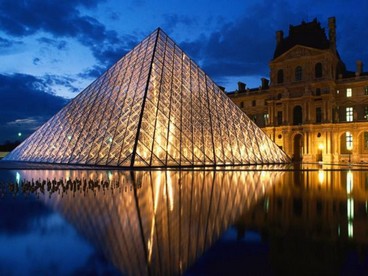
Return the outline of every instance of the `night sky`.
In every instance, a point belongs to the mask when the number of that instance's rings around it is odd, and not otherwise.
[[[115,0],[0,0],[0,144],[6,141],[22,140],[63,107],[69,99],[74,97],[115,62],[158,27],[162,28],[190,57],[196,61],[213,80],[230,91],[235,89],[238,81],[244,81],[250,88],[259,86],[261,77],[269,77],[268,64],[272,57],[275,45],[275,32],[282,29],[287,37],[289,25],[299,25],[303,20],[307,22],[317,18],[326,29],[328,17],[335,16],[337,28],[337,46],[341,57],[349,70],[355,71],[355,61],[359,59],[364,63],[368,63],[368,1],[364,0],[351,1],[341,0],[302,1],[280,0],[248,1],[240,0],[189,0],[183,1],[175,0],[133,0],[129,1]],[[18,132],[22,132],[22,137],[18,137]]]

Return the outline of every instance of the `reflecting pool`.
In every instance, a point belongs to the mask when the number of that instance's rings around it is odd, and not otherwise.
[[[305,165],[297,168],[276,166],[240,168],[221,170],[151,170],[145,171],[33,169],[0,170],[0,275],[49,274],[61,275],[70,274],[128,275],[169,274],[205,275],[210,274],[288,274],[292,273],[347,274],[368,272],[368,170],[358,167],[342,167]]]

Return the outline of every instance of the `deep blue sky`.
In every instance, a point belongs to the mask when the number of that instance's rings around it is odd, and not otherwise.
[[[23,139],[64,106],[66,99],[72,98],[156,28],[160,27],[179,44],[186,53],[192,58],[220,85],[225,86],[228,91],[235,90],[237,81],[246,82],[250,88],[259,86],[261,77],[269,77],[268,63],[272,57],[275,45],[275,31],[282,29],[287,36],[289,24],[296,25],[317,18],[326,29],[328,17],[335,16],[337,21],[337,46],[342,58],[350,70],[354,70],[357,58],[368,63],[368,0],[349,1],[343,0],[326,1],[254,0],[188,0],[184,1],[174,0],[133,0],[129,1],[115,0],[0,0],[0,144],[6,140],[16,141],[18,132],[23,132]]]

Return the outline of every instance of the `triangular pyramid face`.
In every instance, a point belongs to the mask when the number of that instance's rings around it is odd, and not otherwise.
[[[5,158],[5,160],[71,164],[85,164],[105,166],[138,167],[145,167],[227,165],[278,163],[288,162],[289,159],[224,93],[162,30],[157,29],[95,81]]]

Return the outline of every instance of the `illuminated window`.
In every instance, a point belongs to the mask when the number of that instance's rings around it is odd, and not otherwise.
[[[351,88],[347,88],[346,93],[346,97],[352,97],[352,89]]]
[[[365,86],[364,94],[367,95],[368,95],[368,86]]]
[[[336,94],[339,94],[339,90],[336,90]]]
[[[346,121],[348,122],[352,122],[353,120],[353,107],[346,107]]]
[[[302,79],[302,68],[301,66],[297,66],[295,70],[295,80],[297,81],[301,81]]]
[[[268,125],[269,123],[269,114],[267,113],[263,115],[265,116],[264,117],[265,125]]]
[[[367,121],[368,119],[368,106],[365,106],[364,109],[364,117]]]
[[[348,150],[352,150],[353,146],[353,137],[351,133],[352,132],[346,132],[346,149]]]

